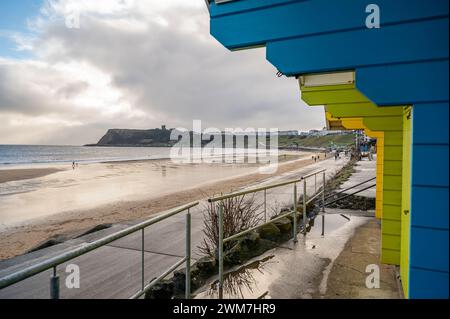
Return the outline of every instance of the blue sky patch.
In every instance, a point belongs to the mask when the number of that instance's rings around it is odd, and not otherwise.
[[[26,51],[18,51],[16,48],[16,44],[10,38],[11,35],[16,33],[27,34],[31,34],[31,32],[27,26],[27,19],[37,16],[41,7],[45,0],[0,0],[0,57],[23,58],[30,56],[30,52]]]

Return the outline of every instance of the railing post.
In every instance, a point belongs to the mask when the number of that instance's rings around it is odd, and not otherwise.
[[[59,299],[60,297],[60,291],[59,280],[59,276],[57,276],[56,266],[54,267],[53,268],[53,274],[50,280],[50,298],[53,299]]]
[[[322,213],[325,213],[325,194],[326,178],[326,174],[324,170],[323,175],[323,180],[322,197]]]
[[[141,231],[141,288],[143,292],[145,285],[145,229],[144,227]]]
[[[186,280],[185,287],[185,297],[186,299],[190,299],[191,295],[191,216],[189,208],[186,215],[186,252],[185,250],[186,258],[186,272],[185,276]]]
[[[306,187],[307,187],[306,179],[304,179],[303,182],[303,233],[305,237],[306,235],[306,228],[307,210],[307,191]]]
[[[326,178],[326,174],[324,170],[323,174],[323,178],[322,195],[322,236],[326,235],[325,234],[325,192]]]
[[[294,243],[297,243],[298,239],[297,241],[297,184],[295,183],[294,182],[293,200],[294,198],[293,213],[293,239]]]
[[[314,194],[318,193],[317,192],[317,174],[314,175],[315,179],[315,190]]]
[[[264,193],[264,210],[265,222],[267,222],[267,191],[265,188]]]
[[[322,214],[322,231],[321,236],[324,236],[325,232],[325,216],[326,215]]]
[[[218,250],[219,272],[219,299],[223,299],[223,286],[224,274],[223,253],[223,230],[224,232],[223,225],[223,212],[224,214],[223,207],[223,202],[219,203],[219,216],[218,214],[219,222],[219,241],[218,246],[219,244]]]

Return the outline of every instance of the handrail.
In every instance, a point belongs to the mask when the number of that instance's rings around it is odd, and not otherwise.
[[[184,257],[184,258],[177,262],[158,277],[154,279],[146,286],[140,291],[136,293],[128,299],[138,299],[154,286],[160,281],[162,280],[175,270],[181,265],[187,261],[186,257]]]
[[[170,210],[163,214],[155,217],[122,230],[90,243],[85,244],[79,247],[48,259],[26,268],[0,278],[0,289],[5,288],[28,278],[49,269],[54,268],[54,278],[56,275],[56,266],[94,250],[133,233],[140,230],[144,230],[145,228],[184,211],[188,210],[193,207],[197,206],[200,202],[196,201]]]
[[[325,206],[327,206],[344,199],[351,196],[355,195],[364,191],[368,189],[372,188],[376,186],[376,184],[373,184],[369,186],[357,191],[353,193],[349,194],[346,195],[336,199],[330,202],[325,203]]]
[[[376,177],[374,177],[370,179],[360,183],[352,186],[333,194],[325,198],[328,199],[335,196],[345,192],[359,186],[367,183],[371,181],[376,179]]]
[[[303,182],[303,198],[302,202],[303,210],[303,235],[306,236],[307,205],[317,198],[318,196],[322,195],[322,213],[324,213],[325,203],[326,169],[322,169],[303,176],[299,179],[278,183],[237,192],[207,199],[209,203],[213,203],[218,202],[218,257],[219,279],[219,299],[223,299],[224,263],[224,253],[223,249],[225,243],[235,239],[250,232],[260,228],[275,221],[292,215],[293,219],[293,225],[292,229],[293,233],[293,240],[295,244],[297,241],[297,204],[298,199],[297,194],[297,183]],[[264,212],[266,216],[265,223],[260,224],[225,238],[224,237],[224,206],[223,201],[227,199],[252,193],[261,192],[259,191],[264,191]],[[289,185],[294,184],[293,191],[293,197],[294,201],[293,210],[267,221],[266,208],[266,190],[274,188]],[[315,176],[315,193],[308,201],[307,194],[307,178]],[[317,191],[317,175],[321,173],[323,176],[323,185],[318,193]],[[322,218],[324,219],[324,214],[322,214]]]
[[[323,170],[319,170],[304,176],[303,175],[303,179],[307,179],[307,178],[311,177],[320,173],[322,173],[326,171],[326,169],[321,169]]]
[[[326,171],[326,169],[322,169],[313,173],[303,176],[301,178],[284,182],[272,184],[251,189],[232,193],[211,198],[207,199],[209,203],[212,203],[239,196],[246,195],[251,193],[255,193],[261,191],[279,187],[288,185],[298,183],[308,178],[318,174]]]

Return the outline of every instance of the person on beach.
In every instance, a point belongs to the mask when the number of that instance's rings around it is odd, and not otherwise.
[[[75,161],[73,161],[72,164],[72,168],[74,171],[75,167]]]

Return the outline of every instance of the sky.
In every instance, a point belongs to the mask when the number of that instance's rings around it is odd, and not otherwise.
[[[306,106],[301,100],[296,79],[276,76],[277,71],[265,58],[265,48],[234,52],[228,51],[209,34],[209,18],[204,0],[100,0],[0,0],[0,144],[45,144],[80,145],[97,142],[109,128],[147,129],[162,126],[192,129],[192,120],[201,120],[204,128],[213,127],[223,130],[227,128],[271,128],[301,130],[320,129],[325,125],[323,108]]]

